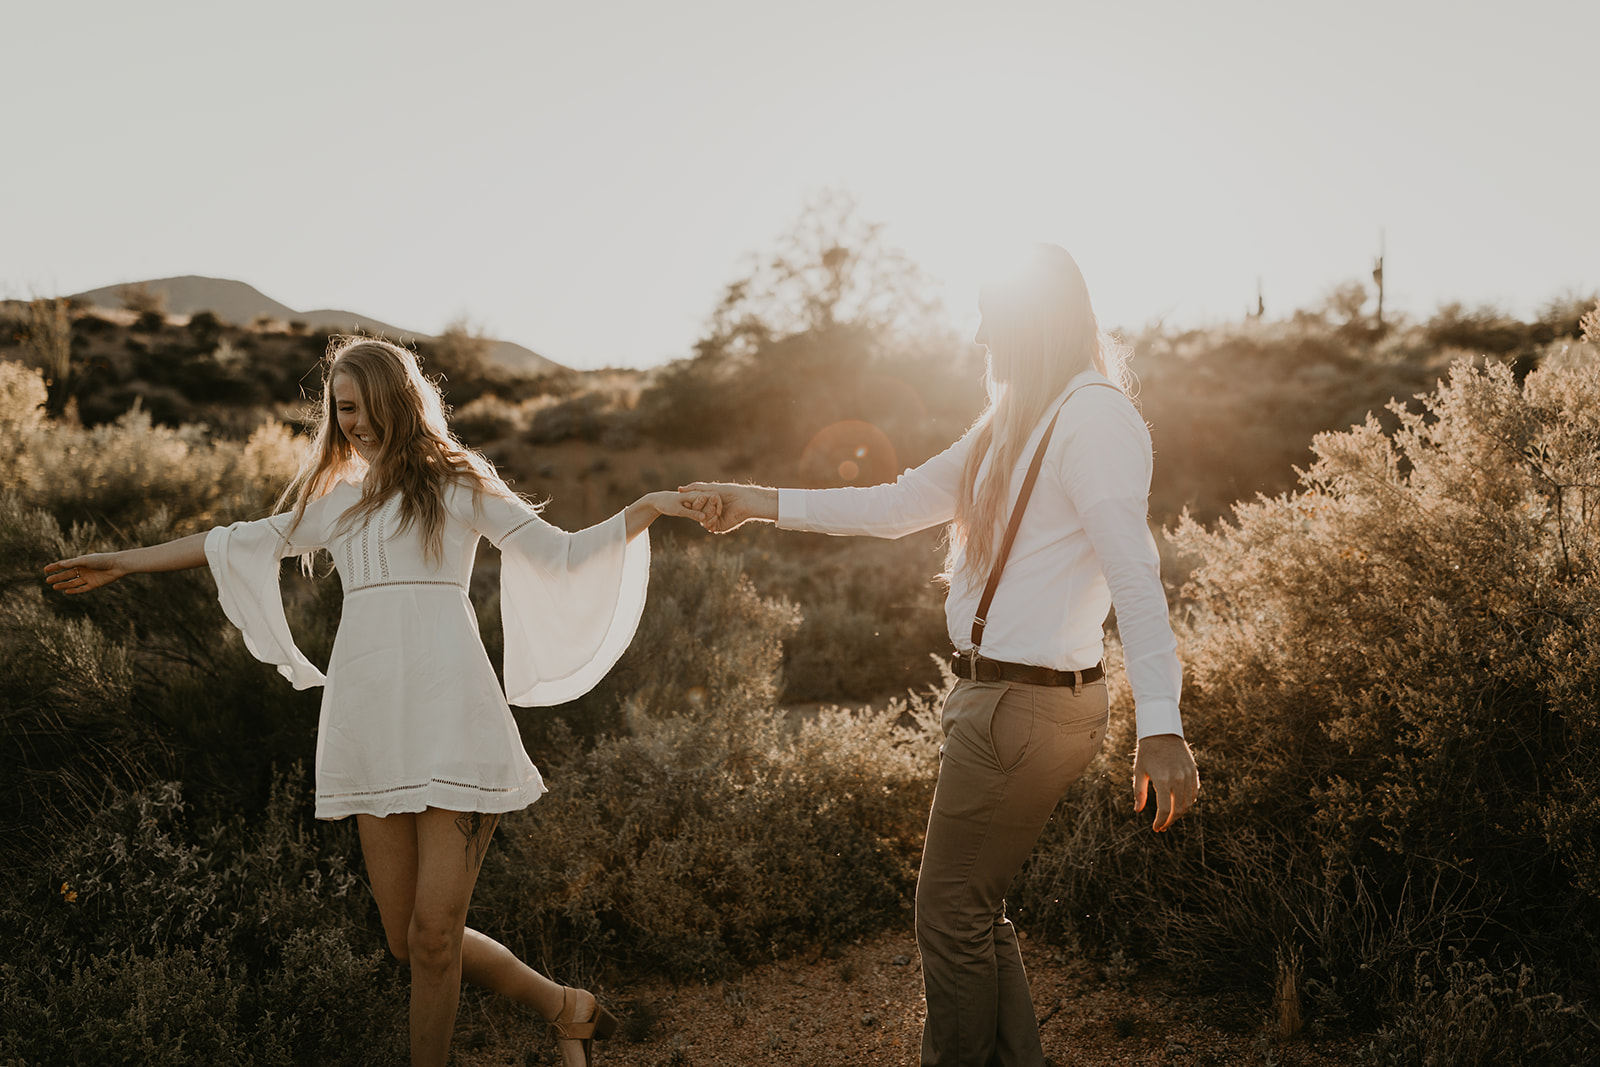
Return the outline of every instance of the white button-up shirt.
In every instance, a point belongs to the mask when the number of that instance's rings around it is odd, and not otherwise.
[[[987,617],[981,653],[989,659],[1079,671],[1102,660],[1104,623],[1114,603],[1129,682],[1135,701],[1138,737],[1183,732],[1180,712],[1181,670],[1159,570],[1159,554],[1146,521],[1153,452],[1147,428],[1129,399],[1114,388],[1079,388],[1091,382],[1110,384],[1095,371],[1075,376],[1045,415],[1016,459],[1005,513],[998,518],[993,544],[998,548],[1045,425],[1068,395]],[[778,524],[782,528],[838,535],[862,534],[894,538],[953,520],[971,434],[888,485],[814,490],[779,489]],[[957,649],[970,649],[973,618],[989,574],[966,574],[958,558],[946,605],[948,632]],[[986,477],[987,457],[977,476]]]

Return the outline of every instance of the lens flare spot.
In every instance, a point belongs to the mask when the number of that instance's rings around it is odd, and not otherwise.
[[[816,432],[804,450],[799,465],[803,487],[816,488],[837,485],[871,485],[893,480],[899,473],[895,449],[888,436],[875,425],[860,420],[846,420],[828,425]]]
[[[685,692],[685,698],[691,707],[698,709],[705,705],[707,698],[707,690],[702,686],[691,686]]]

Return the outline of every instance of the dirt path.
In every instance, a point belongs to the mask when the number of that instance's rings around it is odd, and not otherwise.
[[[598,1047],[596,1061],[604,1067],[743,1067],[747,1065],[793,1065],[797,1067],[913,1067],[917,1063],[923,1008],[916,948],[908,932],[877,937],[838,951],[752,969],[740,981],[676,986],[658,978],[601,994],[624,1021],[620,1035]],[[1263,1036],[1264,1019],[1217,1000],[1178,1000],[1161,983],[1136,980],[1120,991],[1098,967],[1046,950],[1025,949],[1047,1056],[1060,1067],[1106,1067],[1125,1064],[1170,1067],[1332,1067],[1353,1062],[1360,1040],[1272,1042]],[[463,1067],[537,1067],[558,1062],[543,1028],[477,997],[464,1001],[453,1062]]]

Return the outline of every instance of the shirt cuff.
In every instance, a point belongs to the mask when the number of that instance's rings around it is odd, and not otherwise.
[[[777,528],[803,531],[807,529],[807,512],[805,502],[805,490],[781,488],[778,491],[778,512],[776,524]]]
[[[1180,710],[1177,703],[1162,699],[1155,699],[1137,703],[1135,712],[1137,737],[1141,739],[1145,737],[1161,734],[1175,734],[1183,738],[1184,733]]]

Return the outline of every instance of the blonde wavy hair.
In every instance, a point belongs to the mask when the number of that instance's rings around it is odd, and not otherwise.
[[[302,520],[307,504],[330,491],[341,480],[363,478],[359,503],[342,516],[337,529],[343,533],[376,512],[398,492],[401,497],[401,531],[415,523],[421,532],[425,558],[435,562],[443,556],[444,493],[453,484],[466,484],[472,488],[475,508],[484,492],[519,500],[485,456],[461,443],[448,428],[445,408],[436,382],[423,375],[412,351],[384,340],[358,336],[335,336],[324,358],[321,396],[310,417],[315,427],[312,443],[295,477],[281,493],[274,511],[294,510],[290,533]],[[370,465],[359,455],[339,426],[332,384],[339,374],[348,377],[359,390],[368,421],[378,438],[377,454]]]
[[[948,582],[959,571],[982,579],[992,567],[1006,513],[1012,472],[1029,437],[1073,377],[1092,366],[1130,397],[1133,381],[1126,365],[1131,350],[1099,329],[1083,276],[1072,256],[1055,244],[1036,245],[1020,270],[1005,279],[984,285],[979,293],[984,322],[978,338],[988,349],[984,379],[988,403],[969,431],[972,443],[963,470],[955,517],[949,529],[949,547],[944,576]],[[988,453],[993,453],[986,478],[979,484],[979,467]]]

